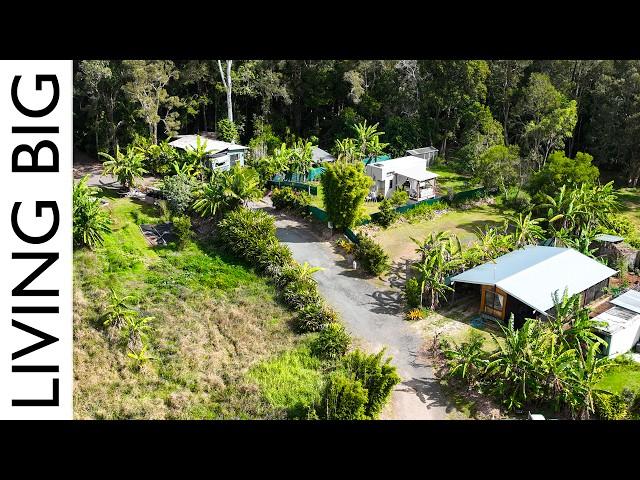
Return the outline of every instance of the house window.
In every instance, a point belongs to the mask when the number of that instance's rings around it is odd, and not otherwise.
[[[485,290],[485,307],[490,309],[495,310],[502,312],[504,305],[504,296],[496,292],[489,290]]]
[[[231,154],[230,157],[230,166],[234,166],[237,162],[239,155],[237,154]]]
[[[393,186],[393,179],[391,179],[389,185],[390,190]]]

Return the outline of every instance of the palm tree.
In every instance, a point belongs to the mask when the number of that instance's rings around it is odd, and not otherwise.
[[[119,147],[116,147],[115,157],[103,152],[99,152],[99,155],[107,159],[103,164],[103,175],[113,174],[119,181],[123,188],[129,189],[135,186],[136,179],[141,177],[148,171],[143,167],[144,155],[139,149],[129,146],[124,154],[121,152]]]
[[[388,145],[388,144],[379,142],[379,137],[385,133],[383,132],[378,132],[377,129],[379,124],[367,125],[366,119],[363,123],[354,125],[354,129],[356,134],[355,142],[356,148],[361,158],[374,158],[381,154]]]
[[[233,209],[241,205],[246,206],[249,201],[261,198],[262,193],[260,178],[256,171],[252,168],[236,165],[227,171],[214,171],[209,182],[204,185],[202,189],[195,194],[197,198],[193,206],[194,210],[202,216],[208,216],[215,217],[223,211]]]
[[[290,153],[290,158],[289,171],[297,174],[305,179],[307,176],[312,164],[312,153],[313,145],[311,142],[300,139],[294,145]]]
[[[337,157],[337,161],[341,162],[352,163],[356,163],[360,161],[360,156],[356,148],[355,140],[351,138],[346,138],[342,140],[336,139],[335,144],[335,152]]]

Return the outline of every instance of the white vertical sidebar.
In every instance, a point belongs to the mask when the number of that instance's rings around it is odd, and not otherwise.
[[[2,314],[0,322],[0,419],[69,419],[73,418],[72,397],[73,388],[72,357],[73,316],[72,311],[72,120],[72,61],[31,61],[0,61],[0,217],[2,234],[0,238],[0,303]]]

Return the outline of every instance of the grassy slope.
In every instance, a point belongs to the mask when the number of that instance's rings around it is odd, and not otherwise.
[[[292,315],[274,301],[275,289],[246,268],[204,246],[193,244],[179,252],[171,247],[150,248],[136,224],[159,221],[155,207],[138,204],[128,199],[110,198],[108,207],[114,222],[113,231],[105,240],[105,246],[97,251],[79,250],[74,253],[74,358],[75,362],[74,405],[76,418],[258,418],[281,417],[299,398],[269,401],[269,389],[261,388],[266,382],[259,375],[248,376],[249,370],[297,346],[303,338],[292,334],[287,324]],[[138,372],[133,369],[124,346],[116,333],[104,329],[100,318],[108,301],[109,287],[134,296],[133,303],[142,311],[156,318],[150,336],[150,353],[153,358]],[[310,378],[308,349],[296,350],[300,365],[293,365],[286,374],[274,375],[270,380],[280,388],[289,389],[288,381],[298,386],[296,367]],[[306,399],[318,384],[314,379],[301,393]]]
[[[458,192],[472,189],[478,187],[478,185],[472,185],[469,180],[469,177],[458,173],[452,170],[451,168],[444,165],[438,165],[427,168],[428,170],[439,175],[436,181],[439,188],[445,194],[447,188],[453,188],[455,192]]]
[[[616,393],[621,393],[624,388],[628,388],[636,391],[640,391],[640,364],[631,362],[632,363],[616,363],[602,378],[598,385],[601,388]]]
[[[628,217],[636,226],[636,228],[640,228],[640,188],[620,188],[618,192],[619,199],[622,205],[621,213]]]

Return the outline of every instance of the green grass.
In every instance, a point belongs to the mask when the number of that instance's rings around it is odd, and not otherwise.
[[[460,174],[452,170],[452,168],[445,165],[434,165],[436,166],[429,167],[428,170],[439,175],[440,176],[436,179],[437,185],[442,193],[446,194],[448,188],[453,188],[455,192],[469,190],[480,186],[472,183],[469,176]]]
[[[124,198],[110,197],[105,193],[114,230],[106,236],[104,246],[94,251],[79,249],[74,252],[74,417],[104,419],[127,418],[183,419],[192,418],[285,418],[286,412],[276,403],[270,404],[256,380],[247,374],[252,367],[297,347],[301,340],[288,327],[293,315],[277,303],[275,288],[245,266],[219,252],[211,245],[193,242],[181,251],[172,246],[150,247],[137,224],[159,222],[161,214],[155,207]],[[150,359],[139,372],[134,368],[119,337],[102,325],[102,316],[108,303],[110,288],[132,296],[131,304],[145,315],[154,316],[149,341]]]
[[[258,382],[265,398],[273,407],[286,410],[290,416],[297,416],[304,413],[304,406],[312,405],[319,400],[323,381],[323,376],[320,370],[322,366],[321,361],[311,355],[309,346],[307,342],[294,350],[288,351],[262,362],[251,369],[249,376]]]
[[[425,220],[415,223],[397,223],[386,229],[377,231],[373,235],[394,261],[403,258],[412,258],[416,256],[415,250],[416,246],[409,238],[423,239],[431,233],[446,231],[457,234],[462,243],[468,243],[477,239],[475,233],[477,228],[484,228],[488,226],[495,226],[503,224],[502,209],[496,205],[486,205],[474,207],[467,210],[452,210],[445,214],[430,220]]]
[[[622,206],[621,213],[630,219],[635,224],[636,228],[640,228],[640,188],[622,188],[617,190],[619,200]]]
[[[640,364],[632,361],[626,362],[616,362],[614,359],[614,364],[605,374],[598,384],[598,387],[614,393],[621,393],[625,387],[626,388],[637,391],[640,391]]]

